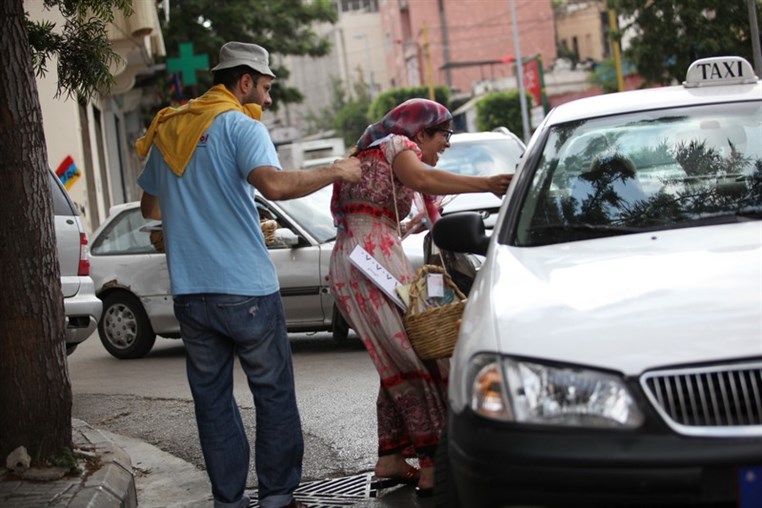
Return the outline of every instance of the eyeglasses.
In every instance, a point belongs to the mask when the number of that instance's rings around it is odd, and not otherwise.
[[[454,132],[453,130],[445,129],[439,129],[440,131],[444,133],[447,142],[448,141],[449,142],[451,137]]]

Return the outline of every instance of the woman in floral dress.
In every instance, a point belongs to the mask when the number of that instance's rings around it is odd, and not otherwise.
[[[452,115],[443,105],[424,99],[411,99],[392,109],[381,121],[368,127],[357,143],[353,154],[362,161],[362,178],[357,184],[335,184],[331,207],[339,230],[331,259],[331,288],[343,316],[362,340],[380,376],[380,387],[377,402],[378,448],[379,457],[375,467],[375,475],[392,483],[416,484],[419,496],[431,495],[434,481],[433,458],[446,417],[446,387],[450,360],[423,361],[415,354],[405,332],[401,309],[349,261],[350,252],[359,244],[403,284],[411,282],[415,273],[401,246],[399,219],[408,216],[415,191],[420,192],[431,214],[436,214],[435,195],[490,191],[499,196],[504,195],[511,178],[508,174],[485,177],[469,177],[430,168],[436,165],[440,153],[450,146]],[[413,448],[420,465],[420,472],[405,461],[405,457]]]

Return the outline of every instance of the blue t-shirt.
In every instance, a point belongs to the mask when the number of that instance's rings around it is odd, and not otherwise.
[[[145,167],[137,182],[147,193],[158,197],[161,209],[165,245],[173,295],[208,293],[260,296],[271,294],[279,290],[277,275],[264,240],[252,187],[247,180],[249,173],[259,167],[272,166],[281,169],[275,148],[264,125],[235,110],[219,114],[203,135],[183,175],[179,178],[168,167],[158,149],[152,148]]]

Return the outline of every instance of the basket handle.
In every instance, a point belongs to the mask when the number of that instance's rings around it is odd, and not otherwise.
[[[420,313],[418,303],[421,297],[417,282],[429,273],[441,273],[444,277],[445,286],[453,289],[460,300],[465,300],[466,297],[453,281],[444,268],[437,265],[428,264],[419,267],[410,287],[409,300],[407,315],[410,316]]]

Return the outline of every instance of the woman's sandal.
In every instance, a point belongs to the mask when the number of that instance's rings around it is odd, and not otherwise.
[[[370,488],[377,490],[387,489],[388,488],[399,485],[406,485],[410,486],[417,485],[420,475],[420,471],[412,465],[404,474],[385,477],[380,477],[372,476]]]

